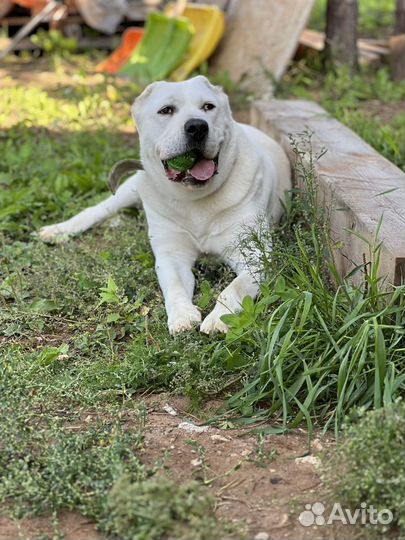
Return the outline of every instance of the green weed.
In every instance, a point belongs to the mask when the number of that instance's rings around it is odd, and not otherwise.
[[[221,536],[230,529],[215,518],[214,503],[200,483],[178,485],[158,473],[161,468],[159,464],[146,469],[139,457],[143,449],[143,436],[146,418],[144,406],[127,399],[119,405],[91,404],[91,409],[74,406],[60,395],[58,402],[50,388],[63,363],[69,361],[69,349],[65,346],[42,349],[39,356],[33,355],[24,366],[17,348],[3,355],[0,367],[0,393],[2,397],[0,421],[0,501],[2,513],[18,519],[29,516],[50,515],[57,531],[59,513],[63,510],[77,511],[95,521],[99,529],[112,537],[127,539],[164,538],[168,537],[204,539]]]
[[[35,240],[29,243],[17,242],[3,247],[3,280],[0,284],[0,322],[4,338],[3,351],[13,350],[19,360],[20,376],[34,384],[38,374],[29,368],[40,363],[49,364],[45,374],[41,375],[43,383],[47,382],[55,399],[65,399],[77,404],[119,399],[145,389],[167,389],[186,393],[195,399],[218,392],[228,383],[225,361],[217,349],[220,339],[212,340],[195,332],[173,339],[168,335],[163,304],[153,267],[153,260],[148,243],[143,216],[122,215],[119,227],[101,226],[96,232],[85,235],[79,241],[57,246],[47,246]],[[220,266],[212,266],[209,271],[203,272],[204,265],[198,265],[196,273],[197,281],[205,282],[201,296],[204,312],[208,312],[214,301],[213,297],[229,278]],[[218,281],[214,288],[208,284]],[[62,360],[59,353],[68,355]]]
[[[405,408],[402,401],[379,410],[365,413],[364,409],[353,410],[345,425],[342,441],[333,455],[325,455],[323,459],[323,470],[322,477],[331,499],[340,503],[343,507],[360,508],[361,503],[366,503],[367,507],[373,506],[378,511],[389,509],[393,515],[393,521],[387,525],[378,524],[372,526],[375,537],[385,536],[390,531],[395,538],[402,538],[405,531],[405,511],[404,507],[405,483],[404,451],[405,445]]]
[[[132,430],[124,430],[118,421],[111,418],[108,413],[91,427],[80,422],[80,410],[59,408],[59,415],[53,413],[52,403],[46,403],[47,392],[46,385],[28,383],[27,377],[23,380],[19,377],[18,354],[3,355],[0,370],[0,392],[2,396],[0,423],[1,442],[0,447],[0,502],[8,508],[8,512],[18,518],[28,515],[53,514],[62,509],[75,509],[97,520],[105,513],[105,499],[114,482],[124,473],[134,479],[144,478],[144,469],[137,456],[137,451],[143,446],[142,421],[135,415]],[[55,355],[66,355],[67,349],[62,347],[57,350],[48,349],[46,355],[42,354],[29,367],[31,374],[45,373],[55,361]]]
[[[241,314],[223,316],[231,330],[227,336],[228,364],[231,369],[248,373],[249,377],[244,387],[229,400],[229,405],[245,415],[253,415],[256,419],[266,417],[278,417],[284,428],[297,427],[304,419],[310,432],[314,422],[323,424],[325,430],[334,423],[337,432],[345,416],[354,405],[377,409],[390,404],[405,390],[405,372],[403,362],[405,354],[405,286],[388,287],[378,275],[380,249],[377,236],[374,244],[364,247],[370,254],[364,266],[355,271],[362,276],[360,285],[352,284],[353,273],[345,278],[340,277],[333,263],[333,245],[329,239],[327,214],[317,204],[317,183],[314,165],[316,160],[310,154],[308,166],[305,153],[295,146],[298,164],[296,173],[306,185],[306,192],[297,192],[289,215],[294,217],[288,233],[286,223],[279,234],[251,232],[241,239],[241,245],[249,261],[257,248],[262,255],[261,265],[266,275],[259,300],[255,304],[249,297],[244,300]],[[292,234],[293,242],[286,247],[279,239]],[[297,219],[296,210],[304,213],[304,219]],[[271,243],[273,247],[271,258],[267,257]],[[337,287],[332,286],[331,277],[335,280]]]
[[[108,516],[103,526],[108,531],[119,535],[123,540],[159,538],[167,538],[201,540],[209,540],[220,535],[224,539],[224,530],[221,531],[214,513],[214,501],[204,491],[200,484],[195,482],[179,487],[173,481],[162,478],[158,478],[134,483],[129,477],[124,477],[115,484],[108,497]]]

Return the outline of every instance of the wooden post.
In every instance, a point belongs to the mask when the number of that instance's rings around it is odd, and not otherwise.
[[[274,80],[280,80],[296,50],[300,35],[308,21],[314,0],[232,0],[229,4],[226,31],[220,44],[210,62],[210,66],[215,74],[227,72],[231,78],[242,86],[254,91],[258,95],[272,94]]]
[[[345,64],[349,66],[352,71],[356,71],[358,67],[358,61],[357,40],[358,34],[357,30],[358,16],[358,0],[328,0],[327,9],[326,34],[326,50],[327,58],[334,64]]]
[[[397,0],[396,3],[396,8],[395,33],[398,34],[405,34],[405,0]]]

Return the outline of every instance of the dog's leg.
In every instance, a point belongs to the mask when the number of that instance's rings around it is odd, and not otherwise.
[[[140,198],[136,189],[135,176],[132,176],[123,184],[118,189],[116,194],[109,197],[100,203],[84,210],[67,221],[44,227],[40,229],[39,234],[40,238],[46,242],[51,242],[67,240],[71,236],[83,232],[117,213],[120,210],[127,207],[135,206],[140,203]]]
[[[169,332],[173,335],[183,331],[191,329],[195,323],[201,321],[201,315],[199,310],[192,302],[195,281],[192,269],[196,256],[192,251],[180,251],[177,243],[171,251],[167,246],[165,249],[154,250],[156,261],[156,270],[160,286],[165,300],[165,304],[168,320],[168,324]]]
[[[247,296],[256,297],[259,291],[259,285],[257,281],[249,270],[246,265],[238,264],[233,264],[234,261],[227,261],[237,274],[237,277],[222,291],[218,297],[216,304],[214,308],[203,321],[200,327],[200,331],[208,334],[216,332],[221,332],[225,333],[229,330],[227,326],[221,319],[222,315],[240,312],[243,299]]]

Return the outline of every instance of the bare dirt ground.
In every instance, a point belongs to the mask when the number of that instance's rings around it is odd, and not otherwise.
[[[376,100],[368,100],[367,105],[363,108],[363,112],[368,116],[373,118],[378,117],[384,124],[392,122],[397,116],[405,111],[405,102],[384,103],[380,101]]]
[[[311,448],[308,464],[308,441],[305,431],[297,430],[290,434],[266,436],[262,443],[253,429],[219,429],[215,427],[200,425],[199,421],[184,412],[188,409],[188,399],[180,397],[176,398],[162,394],[146,397],[147,415],[144,448],[140,457],[146,465],[152,466],[159,462],[163,463],[164,473],[177,482],[182,483],[197,479],[206,484],[216,501],[216,510],[218,517],[235,523],[242,532],[244,537],[252,538],[261,533],[259,538],[280,539],[309,539],[334,538],[333,533],[324,527],[313,526],[306,528],[299,523],[298,517],[306,504],[324,500],[324,492],[315,464],[311,463],[318,453],[334,444],[332,439],[316,439]],[[55,535],[51,516],[27,519],[17,522],[0,517],[0,540],[8,540],[19,538],[42,538]],[[68,540],[94,540],[104,538],[86,517],[70,512],[64,512],[60,517],[57,529]],[[219,402],[208,404],[211,409],[217,409]]]

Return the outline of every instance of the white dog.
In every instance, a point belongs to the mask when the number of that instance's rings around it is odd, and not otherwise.
[[[289,161],[278,143],[253,127],[233,121],[227,97],[221,88],[211,85],[206,78],[199,76],[180,83],[162,82],[152,83],[135,101],[132,112],[140,135],[141,158],[144,169],[131,177],[118,189],[117,193],[96,206],[87,209],[65,222],[42,228],[39,235],[45,242],[82,232],[116,213],[121,209],[142,203],[147,217],[150,241],[156,260],[156,272],[164,296],[170,334],[174,334],[189,329],[201,320],[200,310],[192,303],[194,287],[193,264],[201,253],[211,253],[222,257],[238,275],[220,294],[213,310],[201,323],[200,330],[206,333],[228,331],[221,317],[225,314],[239,311],[244,296],[256,297],[259,285],[250,272],[244,259],[235,249],[229,250],[245,227],[254,226],[260,216],[267,215],[271,222],[278,221],[282,213],[282,202],[285,193],[291,186]],[[195,158],[188,171],[180,172],[171,166],[171,159],[191,152]]]

